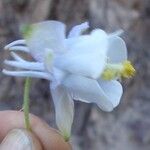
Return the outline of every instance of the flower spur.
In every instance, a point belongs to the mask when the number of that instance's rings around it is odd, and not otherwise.
[[[73,121],[74,111],[74,106],[73,99],[78,100],[89,103],[96,103],[102,110],[107,111],[112,111],[119,103],[123,92],[121,84],[117,80],[118,78],[123,77],[129,77],[133,75],[135,71],[131,64],[127,60],[127,51],[125,43],[122,39],[118,36],[120,32],[119,33],[107,34],[103,30],[97,29],[93,30],[90,34],[86,35],[82,35],[82,31],[83,32],[90,27],[87,22],[80,25],[75,26],[70,32],[66,39],[65,32],[65,26],[63,23],[56,21],[47,21],[31,25],[28,29],[27,34],[24,35],[25,40],[21,40],[15,41],[7,45],[5,48],[11,50],[11,54],[15,61],[6,60],[5,64],[18,68],[25,69],[24,71],[13,71],[3,70],[3,73],[13,76],[31,77],[42,78],[51,81],[50,85],[50,89],[54,103],[56,116],[56,121],[57,125],[63,136],[67,139],[70,137],[71,127]],[[30,62],[25,60],[13,52],[16,51],[20,51],[25,52],[31,55],[35,60],[34,62]]]

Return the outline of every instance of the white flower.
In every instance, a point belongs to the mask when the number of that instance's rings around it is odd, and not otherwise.
[[[98,29],[94,30],[88,35],[81,35],[89,26],[87,22],[76,26],[72,29],[66,39],[65,34],[65,26],[63,23],[56,21],[48,21],[39,23],[30,26],[24,40],[15,41],[6,46],[5,49],[8,49],[12,51],[22,51],[31,54],[36,61],[34,62],[30,62],[23,59],[15,53],[11,51],[11,54],[16,61],[5,60],[5,64],[18,68],[25,69],[24,71],[13,71],[3,70],[3,73],[13,76],[32,77],[43,78],[51,81],[50,85],[50,89],[53,99],[55,107],[56,117],[56,122],[59,129],[63,135],[66,139],[70,137],[71,127],[73,121],[74,111],[74,106],[73,99],[78,100],[89,103],[96,103],[102,110],[107,111],[111,111],[119,104],[122,93],[122,85],[116,80],[120,77],[129,77],[133,74],[134,70],[132,66],[127,60],[127,51],[125,43],[119,36],[118,38],[118,33],[107,34],[102,30]]]

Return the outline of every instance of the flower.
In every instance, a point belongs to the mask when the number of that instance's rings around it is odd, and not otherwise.
[[[24,35],[25,40],[18,40],[9,44],[4,48],[13,51],[21,51],[30,54],[36,61],[30,62],[25,60],[15,53],[11,52],[12,57],[16,60],[5,60],[5,64],[26,70],[22,71],[13,71],[3,70],[3,73],[13,76],[30,77],[43,78],[50,81],[50,89],[54,103],[56,116],[56,123],[63,136],[67,139],[70,137],[71,127],[73,121],[74,111],[74,104],[73,99],[89,103],[96,103],[103,111],[112,111],[119,103],[123,92],[121,84],[117,80],[121,77],[129,77],[133,75],[135,71],[132,65],[127,59],[127,51],[125,42],[119,37],[120,31],[115,33],[109,34],[99,28],[94,30],[89,34],[83,35],[81,34],[90,27],[87,22],[83,23],[72,28],[67,37],[65,35],[65,26],[63,23],[56,21],[46,21],[29,26]]]

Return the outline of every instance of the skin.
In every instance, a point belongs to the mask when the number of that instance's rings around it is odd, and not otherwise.
[[[49,126],[48,124],[34,115],[31,114],[30,116],[30,120],[32,131],[32,136],[36,137],[40,142],[43,150],[71,150],[71,147],[69,143],[64,140],[62,136],[58,133],[58,131],[50,127]],[[1,111],[0,114],[0,139],[1,143],[2,141],[8,133],[10,131],[14,129],[20,129],[24,128],[24,119],[23,112],[15,111]]]

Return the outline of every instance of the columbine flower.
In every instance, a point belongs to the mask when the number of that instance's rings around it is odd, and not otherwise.
[[[122,77],[131,77],[135,71],[131,64],[127,59],[127,51],[125,43],[119,36],[118,32],[111,34],[106,34],[103,30],[97,29],[93,30],[90,34],[86,35],[81,35],[81,33],[85,31],[89,27],[87,22],[80,25],[75,26],[70,32],[66,39],[65,34],[65,26],[63,23],[55,21],[48,21],[40,23],[29,26],[27,31],[24,36],[25,40],[21,40],[15,41],[6,46],[5,49],[8,49],[12,51],[21,51],[26,52],[32,55],[36,62],[30,62],[23,59],[15,53],[11,51],[11,54],[15,61],[6,60],[5,64],[18,68],[25,69],[24,71],[13,71],[3,70],[3,73],[14,76],[31,77],[43,78],[51,81],[50,85],[50,89],[53,99],[55,108],[56,116],[56,122],[59,129],[65,138],[68,139],[70,135],[72,122],[73,122],[74,110],[74,106],[73,99],[78,100],[89,103],[96,103],[102,110],[107,111],[111,111],[119,104],[122,93],[122,88],[121,84],[116,80]]]

